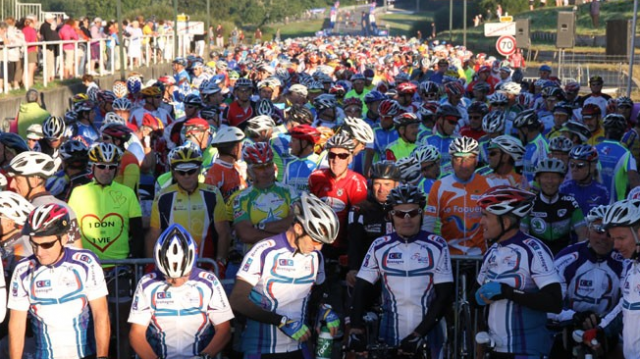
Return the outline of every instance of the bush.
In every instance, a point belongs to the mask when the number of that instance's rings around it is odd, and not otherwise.
[[[441,6],[435,13],[434,15],[437,32],[440,33],[449,29],[449,19],[450,15],[449,6]],[[455,0],[453,3],[453,29],[463,29],[463,1]],[[473,27],[473,18],[481,12],[481,11],[475,2],[467,1],[467,28]],[[425,25],[427,24],[422,24],[422,35],[427,37],[431,33],[430,28]],[[424,33],[426,28],[428,28],[428,32]]]

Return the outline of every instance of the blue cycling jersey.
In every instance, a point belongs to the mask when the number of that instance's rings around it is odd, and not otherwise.
[[[525,146],[525,153],[523,157],[523,174],[526,178],[528,183],[532,183],[534,179],[535,169],[539,161],[543,159],[547,158],[548,152],[548,142],[542,134],[538,134],[538,136],[536,137]]]
[[[449,147],[455,138],[456,137],[450,136],[446,136],[436,131],[433,135],[427,137],[419,144],[422,145],[426,144],[435,146],[441,154],[441,177],[445,177],[447,175],[453,172],[453,168],[451,162],[451,157],[449,153]]]
[[[601,205],[608,205],[610,200],[609,192],[605,186],[593,180],[589,185],[582,185],[574,180],[566,180],[560,187],[559,192],[572,195],[578,203],[584,215],[588,214],[591,209]]]
[[[380,160],[386,159],[386,155],[385,151],[389,144],[397,140],[399,136],[397,132],[394,127],[385,130],[378,124],[373,128],[374,136],[374,157],[373,161],[374,163]]]
[[[595,146],[598,151],[601,168],[601,173],[603,185],[609,190],[611,203],[620,200],[625,199],[629,183],[628,172],[637,170],[635,160],[629,151],[622,145],[618,142],[606,139]]]

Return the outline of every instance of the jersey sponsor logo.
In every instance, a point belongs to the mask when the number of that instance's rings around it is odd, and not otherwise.
[[[411,260],[417,261],[419,263],[427,265],[430,263],[429,256],[427,255],[423,255],[420,253],[414,253],[411,258]]]
[[[206,272],[201,272],[199,275],[199,277],[208,281],[212,281],[211,282],[215,281],[215,277],[213,274]]]
[[[344,211],[347,207],[346,203],[345,203],[341,200],[337,198],[329,197],[322,197],[321,199],[328,205],[333,208],[336,213]]]
[[[91,256],[88,255],[83,253],[75,253],[72,258],[75,260],[76,260],[87,263],[92,263],[92,259]]]
[[[394,252],[396,253],[391,253],[388,255],[388,259],[402,259],[402,253],[400,253]]]
[[[436,213],[436,210],[435,206],[426,206],[425,212],[426,211],[428,213]]]
[[[119,213],[109,213],[101,218],[92,214],[88,214],[82,217],[80,226],[82,234],[87,242],[103,253],[121,237],[124,229],[124,219]]]
[[[364,259],[363,263],[363,267],[368,267],[370,258],[370,254],[367,254]]]
[[[278,261],[278,265],[281,266],[294,266],[294,261],[291,259],[279,259]]]
[[[172,299],[171,292],[159,292],[157,293],[156,294],[156,298],[159,299]]]
[[[132,304],[132,310],[134,311],[138,310],[139,297],[136,295]]]
[[[567,213],[567,209],[559,209],[557,212],[559,217],[564,217]]]
[[[547,217],[547,213],[545,212],[534,212],[536,211],[530,213],[531,218],[532,217],[545,218]]]
[[[272,192],[268,192],[260,194],[256,199],[254,203],[252,204],[252,208],[263,213],[268,213],[267,220],[283,218],[284,210],[280,207],[285,203],[285,199],[280,197],[276,194]]]
[[[49,280],[37,280],[35,284],[37,288],[47,288],[51,286],[51,281]]]
[[[531,231],[537,234],[541,234],[545,232],[547,227],[547,225],[545,221],[539,218],[532,218],[531,221]]]
[[[454,204],[453,208],[449,207],[445,208],[444,212],[447,213],[452,213],[450,212],[459,213],[479,213],[481,212],[481,208],[477,206],[475,207],[462,207],[455,205]]]
[[[253,262],[253,260],[252,258],[248,258],[242,269],[242,271],[248,271],[250,267],[252,262]]]
[[[18,295],[18,291],[19,287],[17,282],[13,282],[11,290],[11,293],[12,297],[17,297]]]
[[[583,289],[586,288],[590,288],[593,286],[593,282],[592,280],[582,279],[579,282],[579,287]]]

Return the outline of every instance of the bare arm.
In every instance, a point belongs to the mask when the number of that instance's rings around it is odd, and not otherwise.
[[[92,300],[89,302],[94,322],[94,327],[96,346],[96,357],[108,357],[110,334],[110,324],[107,300],[106,296]]]
[[[231,234],[230,225],[228,221],[217,221],[213,223],[218,236],[218,246],[216,250],[216,259],[226,259],[229,249],[231,242]]]
[[[230,296],[229,301],[233,310],[251,319],[261,322],[274,325],[278,325],[282,317],[276,313],[264,310],[249,299],[249,296],[253,286],[242,279],[238,279]]]
[[[148,326],[144,326],[139,324],[132,324],[129,334],[129,340],[132,347],[138,356],[142,359],[155,359],[158,357],[153,350],[149,344],[146,339],[146,331]]]
[[[283,219],[271,222],[265,224],[265,229],[263,230],[257,229],[248,219],[234,224],[234,229],[235,229],[239,239],[244,243],[249,244],[254,244],[263,239],[286,231],[290,227],[293,220],[293,214]]]
[[[9,322],[9,351],[10,359],[21,359],[23,354],[26,329],[27,311],[20,311],[12,309]]]
[[[225,345],[231,340],[231,330],[230,321],[228,321],[214,326],[215,330],[214,336],[208,345],[204,348],[203,353],[205,353],[212,357],[216,356],[220,352],[224,349]]]

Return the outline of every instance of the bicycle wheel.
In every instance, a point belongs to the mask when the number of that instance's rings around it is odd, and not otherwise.
[[[459,311],[459,327],[460,329],[457,334],[458,336],[457,340],[458,346],[458,358],[464,359],[473,358],[473,352],[474,345],[473,336],[474,330],[470,307],[468,303],[463,303]]]

